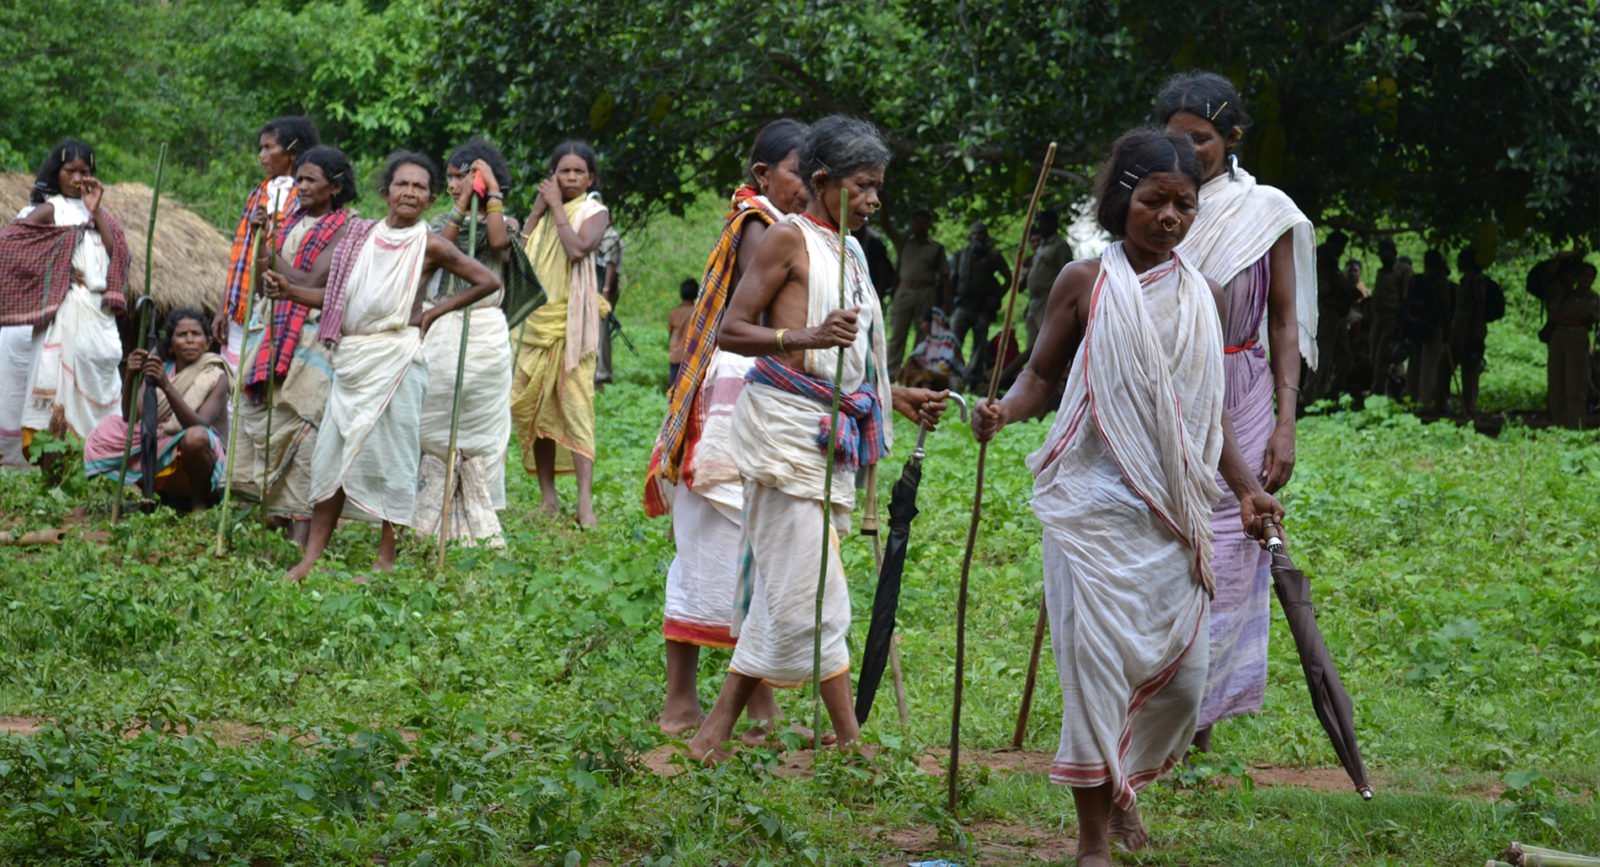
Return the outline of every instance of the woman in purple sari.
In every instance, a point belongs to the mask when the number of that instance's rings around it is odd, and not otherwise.
[[[1289,480],[1295,461],[1295,421],[1302,357],[1312,369],[1317,365],[1314,235],[1310,221],[1282,191],[1259,183],[1239,165],[1235,153],[1249,123],[1240,94],[1228,80],[1209,72],[1176,75],[1163,86],[1157,98],[1158,119],[1169,131],[1191,141],[1201,161],[1203,178],[1198,216],[1177,253],[1224,289],[1226,307],[1224,318],[1226,404],[1241,452],[1268,492],[1275,492]],[[1225,489],[1213,515],[1216,592],[1210,608],[1210,666],[1194,744],[1202,751],[1210,749],[1211,725],[1223,719],[1260,710],[1264,696],[1270,612],[1269,554],[1241,531],[1238,499]]]

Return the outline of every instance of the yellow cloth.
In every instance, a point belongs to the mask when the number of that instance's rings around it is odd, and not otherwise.
[[[546,303],[532,312],[517,328],[518,346],[512,393],[512,426],[519,436],[525,469],[535,472],[534,443],[543,438],[557,443],[556,472],[571,472],[573,453],[593,460],[595,453],[594,422],[594,377],[600,320],[609,310],[609,305],[598,295],[594,252],[577,261],[571,260],[561,242],[554,223],[547,214],[533,227],[525,249],[546,295]],[[577,232],[587,220],[606,213],[604,206],[586,196],[564,203],[566,219]]]

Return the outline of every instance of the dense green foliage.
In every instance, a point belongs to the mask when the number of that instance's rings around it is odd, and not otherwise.
[[[171,3],[143,0],[21,0],[0,11],[0,31],[23,35],[0,44],[0,102],[9,108],[0,137],[0,166],[29,169],[49,142],[73,132],[105,147],[112,175],[143,177],[159,140],[173,143],[179,195],[219,222],[231,217],[244,180],[252,175],[253,131],[270,115],[304,110],[366,167],[400,145],[442,151],[471,130],[494,134],[525,178],[536,177],[554,143],[575,135],[599,144],[608,194],[625,222],[665,209],[681,214],[699,191],[733,184],[754,129],[771,117],[847,111],[873,118],[888,134],[898,161],[891,216],[923,205],[962,215],[1017,209],[1048,140],[1061,142],[1059,201],[1080,197],[1109,140],[1128,126],[1149,121],[1153,93],[1173,71],[1199,67],[1221,70],[1240,84],[1256,122],[1244,145],[1244,162],[1266,181],[1285,187],[1313,217],[1359,231],[1408,227],[1431,237],[1478,240],[1486,250],[1531,232],[1561,240],[1592,233],[1600,181],[1600,0],[1505,2],[1235,0],[1197,10],[1189,3],[1066,2],[849,3],[832,0],[586,2],[265,0]]]
[[[324,571],[299,588],[278,581],[294,549],[242,515],[231,557],[213,557],[211,524],[164,511],[108,525],[106,489],[41,490],[36,476],[0,473],[0,529],[72,528],[62,546],[0,549],[0,726],[13,715],[45,718],[41,732],[0,738],[0,863],[19,863],[488,864],[900,863],[945,855],[967,864],[1061,860],[1071,851],[1070,798],[1044,780],[1061,710],[1048,649],[1025,758],[992,753],[1009,741],[1039,595],[1039,545],[1022,459],[1045,435],[1041,422],[1009,429],[992,450],[981,546],[973,577],[961,827],[946,818],[936,752],[948,736],[954,596],[977,449],[959,425],[931,435],[900,620],[913,724],[901,732],[886,689],[866,731],[871,759],[826,758],[812,777],[794,777],[783,753],[749,748],[726,767],[659,777],[640,762],[662,740],[651,723],[662,702],[661,586],[672,543],[667,521],[646,521],[639,506],[640,474],[664,404],[665,328],[678,278],[697,269],[716,228],[720,202],[697,199],[688,222],[660,219],[629,235],[622,312],[639,355],[618,346],[619,384],[599,395],[598,531],[530,516],[537,486],[513,465],[506,551],[453,550],[448,570],[433,574],[430,544],[406,541],[399,571],[363,587],[349,581],[373,562],[378,534],[360,525],[339,530]],[[1297,560],[1313,576],[1322,625],[1351,692],[1378,799],[1366,804],[1349,791],[1268,786],[1285,769],[1329,767],[1335,760],[1309,708],[1293,649],[1276,610],[1266,712],[1219,727],[1216,759],[1143,796],[1157,847],[1129,864],[1476,864],[1514,838],[1600,852],[1600,705],[1591,686],[1600,674],[1600,548],[1591,529],[1600,518],[1600,463],[1591,436],[1510,427],[1496,440],[1444,423],[1427,425],[1376,400],[1367,411],[1314,416],[1302,421],[1299,468],[1285,498]],[[1516,295],[1511,316],[1492,327],[1485,403],[1518,404],[1542,376],[1525,344],[1533,310]],[[860,645],[871,595],[871,545],[857,537],[845,544]],[[727,656],[705,655],[700,694],[709,705]],[[792,716],[810,712],[804,691],[781,697]]]

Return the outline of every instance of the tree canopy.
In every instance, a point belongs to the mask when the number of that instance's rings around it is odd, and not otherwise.
[[[129,0],[24,0],[0,21],[31,36],[0,48],[14,74],[0,84],[12,118],[0,136],[0,159],[11,165],[68,131],[97,136],[118,149],[152,149],[157,138],[178,138],[180,158],[195,166],[248,148],[255,127],[270,114],[306,110],[323,124],[327,138],[370,160],[399,145],[443,149],[472,130],[492,136],[526,179],[539,176],[550,147],[567,136],[591,139],[600,151],[605,190],[623,218],[684,209],[697,193],[735,184],[753,131],[770,118],[848,112],[878,122],[894,149],[890,215],[928,206],[956,216],[1017,207],[1048,141],[1060,142],[1056,203],[1086,194],[1096,163],[1117,133],[1151,120],[1154,91],[1174,71],[1208,67],[1235,80],[1254,119],[1241,160],[1264,181],[1282,186],[1318,221],[1357,232],[1411,228],[1436,240],[1475,240],[1488,247],[1530,232],[1562,241],[1585,235],[1600,244],[1600,0],[1368,0],[1333,5],[1309,0],[1228,0],[1199,7],[1179,2],[964,0],[956,3],[697,0],[548,0],[534,5],[468,0],[158,3]],[[119,16],[129,21],[125,40],[91,36]]]

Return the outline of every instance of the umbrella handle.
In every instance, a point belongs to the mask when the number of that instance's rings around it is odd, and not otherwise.
[[[912,455],[913,460],[921,461],[925,456],[924,444],[928,428],[925,422],[919,425],[917,444]],[[956,402],[960,409],[960,417],[964,424],[969,422],[969,406],[963,395],[953,391],[947,395],[947,399]]]
[[[1270,553],[1275,555],[1286,553],[1286,546],[1281,536],[1281,528],[1277,522],[1269,518],[1262,521],[1267,534],[1265,546]]]

